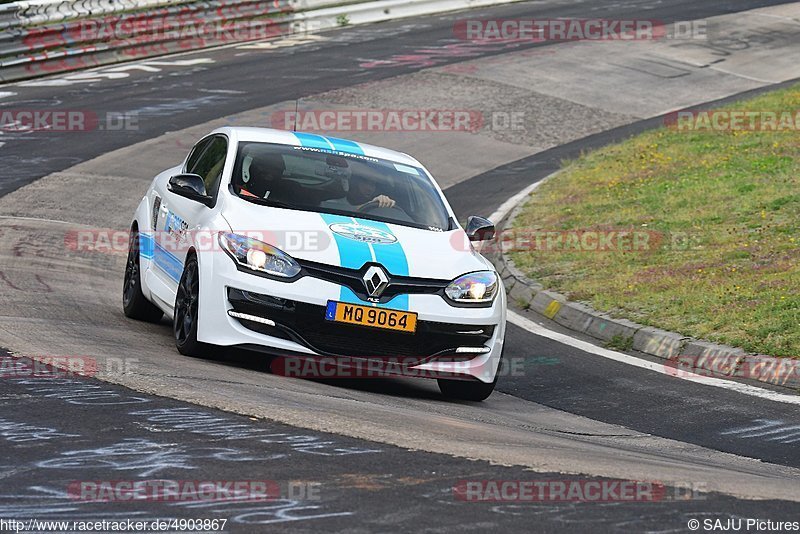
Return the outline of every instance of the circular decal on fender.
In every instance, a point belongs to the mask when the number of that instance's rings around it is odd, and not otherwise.
[[[376,228],[356,223],[337,223],[329,226],[332,232],[347,238],[362,242],[373,244],[390,244],[396,242],[397,238],[390,232]]]

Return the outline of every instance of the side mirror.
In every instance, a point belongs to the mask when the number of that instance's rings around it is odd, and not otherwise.
[[[495,235],[495,225],[490,221],[482,217],[474,216],[470,216],[467,220],[466,233],[470,241],[484,241],[492,239]]]
[[[207,194],[204,181],[198,174],[180,174],[173,176],[169,179],[169,184],[168,189],[175,194],[201,203],[209,207],[213,201],[212,197]]]

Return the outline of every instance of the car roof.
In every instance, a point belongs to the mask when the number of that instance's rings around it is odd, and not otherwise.
[[[423,167],[416,159],[404,153],[381,147],[340,138],[321,135],[317,133],[282,130],[254,127],[228,127],[216,129],[213,133],[222,133],[230,135],[235,138],[237,142],[255,142],[274,143],[295,146],[303,146],[363,155],[418,167]]]

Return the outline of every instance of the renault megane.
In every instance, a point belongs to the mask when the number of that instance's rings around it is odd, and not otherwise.
[[[172,316],[176,348],[181,354],[201,354],[216,346],[239,346],[283,357],[322,358],[392,364],[402,374],[435,377],[444,396],[481,401],[491,394],[497,380],[504,340],[506,303],[502,282],[491,264],[469,243],[493,238],[494,226],[486,219],[471,216],[463,230],[437,184],[420,162],[405,154],[383,148],[315,134],[255,128],[224,127],[199,140],[182,163],[156,176],[134,214],[122,303],[127,317],[151,321]]]

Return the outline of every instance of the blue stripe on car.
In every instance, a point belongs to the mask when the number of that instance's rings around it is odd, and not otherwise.
[[[376,261],[385,267],[391,275],[400,276],[408,276],[409,272],[408,261],[403,248],[399,241],[395,241],[394,243],[386,244],[377,243],[372,245],[376,257]],[[392,308],[403,310],[408,310],[409,306],[409,298],[407,294],[398,295],[391,300],[389,304]],[[361,224],[373,227],[393,235],[387,224],[382,222],[369,220],[359,220],[359,224]]]
[[[139,233],[139,252],[141,257],[147,259],[152,259],[154,252],[154,239],[151,233]]]
[[[327,141],[338,151],[360,155],[364,155],[364,151],[356,142],[348,140],[337,138],[330,137],[326,137]]]
[[[368,244],[355,240],[349,239],[334,232],[333,236],[339,252],[341,266],[350,269],[360,269],[364,264],[372,261],[372,256]],[[339,223],[352,223],[352,219],[344,216],[331,214],[320,214],[323,219],[328,226]],[[363,302],[350,289],[345,286],[341,286],[340,301],[354,303]]]
[[[179,282],[183,269],[183,264],[180,259],[162,247],[159,243],[155,242],[154,259],[156,265],[171,278],[177,282]]]
[[[341,266],[352,269],[360,269],[366,263],[373,261],[373,253],[377,262],[384,266],[391,274],[399,276],[408,276],[409,271],[407,259],[401,244],[397,242],[390,244],[376,244],[372,245],[344,237],[334,232],[334,237],[339,253]],[[293,132],[302,146],[323,149],[333,148],[338,151],[360,155],[365,155],[362,147],[353,141],[332,137],[327,137],[301,132]],[[328,226],[338,223],[353,223],[352,219],[344,216],[329,214],[320,214]],[[409,308],[408,295],[398,295],[387,304],[392,308],[405,310]],[[340,301],[354,303],[364,302],[356,296],[352,290],[345,286],[341,286]],[[392,233],[385,223],[358,219],[356,223],[379,229],[388,233]]]
[[[370,244],[345,237],[333,232],[334,239],[339,253],[341,266],[350,269],[361,269],[365,263],[373,262],[373,253],[376,262],[382,265],[391,275],[402,276],[408,276],[409,272],[408,263],[404,250],[399,242],[388,244]],[[393,235],[388,226],[382,222],[352,218],[333,214],[320,214],[328,226],[339,223],[351,224],[355,223],[384,231]],[[401,310],[409,310],[409,298],[407,294],[394,296],[389,302],[384,304],[370,303],[371,305]],[[345,286],[340,286],[340,301],[351,303],[361,303],[366,302],[361,299],[349,288]]]
[[[301,146],[305,147],[323,149],[330,151],[333,147],[325,137],[319,135],[300,132],[292,132],[299,141]]]
[[[327,137],[319,135],[302,132],[292,132],[303,147],[314,148],[328,150],[332,150],[359,155],[364,155],[364,151],[360,145],[354,141],[332,137]]]

